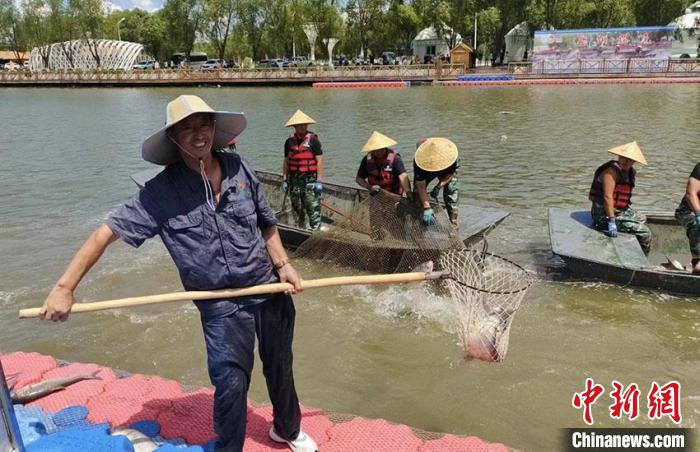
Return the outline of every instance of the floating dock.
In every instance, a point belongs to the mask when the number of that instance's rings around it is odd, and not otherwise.
[[[41,354],[19,352],[0,356],[5,375],[14,382],[14,390],[48,379],[95,373],[102,379],[80,381],[65,389],[24,405],[13,405],[27,452],[50,450],[54,452],[80,450],[121,452],[134,452],[134,445],[125,435],[109,435],[113,429],[120,427],[132,428],[142,433],[158,446],[157,451],[213,451],[215,435],[212,424],[213,390],[207,387],[185,392],[178,382],[157,377],[129,374],[93,364],[66,363]],[[478,438],[425,432],[383,420],[328,413],[320,409],[302,407],[302,429],[315,439],[321,451],[391,451],[449,452],[454,451],[505,452],[510,450],[502,444],[484,442]],[[244,451],[250,452],[287,450],[286,446],[274,443],[267,436],[272,420],[272,406],[266,405],[258,406],[248,402],[247,436]]]
[[[636,78],[632,77],[620,78],[560,78],[538,79],[523,79],[501,80],[490,79],[483,77],[475,77],[475,79],[469,80],[435,81],[432,85],[447,87],[501,86],[517,86],[540,85],[590,85],[613,84],[619,85],[638,84],[695,84],[700,83],[700,77],[642,77]]]
[[[311,84],[313,88],[332,89],[358,89],[381,88],[407,88],[411,86],[411,81],[359,81],[357,82],[319,82]]]

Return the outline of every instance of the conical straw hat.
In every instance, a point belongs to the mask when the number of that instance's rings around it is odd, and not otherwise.
[[[621,156],[628,158],[644,165],[647,165],[647,162],[637,142],[634,141],[629,143],[609,149],[608,152]]]
[[[458,150],[455,144],[450,139],[439,137],[433,137],[425,140],[417,149],[414,158],[417,166],[426,171],[437,172],[448,168],[457,161],[458,154]]]
[[[300,110],[297,110],[290,118],[285,125],[285,127],[291,127],[296,125],[307,124],[315,124],[316,122],[309,116]]]
[[[398,144],[396,141],[376,131],[374,131],[370,137],[361,150],[363,152],[368,153],[377,150],[383,149]]]

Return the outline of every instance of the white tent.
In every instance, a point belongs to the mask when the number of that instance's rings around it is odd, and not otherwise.
[[[676,35],[673,45],[673,57],[677,57],[683,54],[698,57],[698,36],[700,33],[700,0],[691,5],[685,10],[685,14],[677,18],[672,22],[669,25],[677,28],[675,35]]]
[[[528,24],[524,21],[512,28],[505,36],[505,41],[506,57],[504,60],[504,64],[511,62],[518,62],[523,61],[525,52],[528,51],[528,55],[531,55],[530,40],[530,34]]]
[[[426,55],[436,56],[441,55],[449,55],[450,47],[447,41],[439,36],[435,29],[431,26],[420,31],[413,40],[411,44],[412,52],[421,63]],[[462,42],[462,37],[451,28],[445,25],[443,36],[450,36],[454,34],[454,45]]]

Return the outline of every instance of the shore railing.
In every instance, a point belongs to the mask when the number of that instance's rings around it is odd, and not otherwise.
[[[588,59],[566,60],[544,60],[529,62],[510,63],[508,69],[511,74],[522,76],[549,76],[558,74],[567,75],[604,74],[627,75],[650,74],[656,75],[665,74],[672,76],[691,75],[700,76],[700,59],[696,58],[692,59],[687,58],[679,59],[672,58],[664,59],[631,58],[629,59]]]
[[[182,83],[251,82],[255,83],[270,82],[302,82],[356,80],[420,80],[453,79],[465,73],[464,66],[460,64],[428,65],[387,65],[343,66],[334,67],[324,66],[313,66],[278,68],[256,68],[252,69],[234,68],[207,70],[173,69],[143,70],[49,70],[32,72],[24,70],[0,71],[0,83],[52,84],[73,83],[131,83],[135,84]]]

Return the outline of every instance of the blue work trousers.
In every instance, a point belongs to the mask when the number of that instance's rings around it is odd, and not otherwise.
[[[209,376],[215,388],[214,413],[214,426],[217,436],[216,451],[241,451],[244,445],[247,417],[247,396],[254,360],[254,345],[256,335],[259,342],[259,353],[273,410],[275,431],[283,438],[295,440],[300,430],[301,413],[294,384],[292,365],[293,360],[292,345],[295,316],[295,309],[291,296],[277,293],[264,302],[248,305],[225,301],[215,301],[207,306],[202,302],[198,302],[207,350]]]

